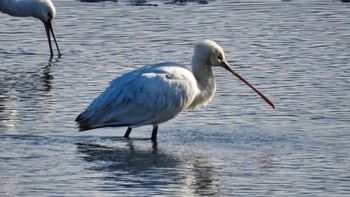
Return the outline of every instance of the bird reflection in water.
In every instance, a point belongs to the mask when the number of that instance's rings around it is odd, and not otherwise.
[[[76,143],[78,152],[82,160],[93,164],[87,169],[103,173],[108,171],[108,175],[103,177],[108,182],[103,189],[114,190],[119,192],[122,191],[128,192],[128,190],[137,191],[138,188],[148,188],[161,195],[167,195],[182,192],[186,195],[212,195],[218,194],[219,188],[213,182],[213,167],[208,160],[193,153],[193,149],[183,152],[174,154],[166,151],[167,149],[160,148],[158,142],[140,139],[126,140],[120,137],[109,139],[114,143],[104,142],[88,143],[84,142]],[[134,141],[138,141],[135,146]]]
[[[0,131],[2,127],[7,132],[21,132],[31,130],[37,130],[38,124],[49,127],[51,125],[44,125],[43,122],[47,123],[51,121],[49,113],[53,113],[52,106],[53,101],[52,94],[52,83],[53,77],[51,69],[55,62],[50,61],[45,63],[40,63],[40,65],[35,64],[36,68],[34,69],[27,69],[27,65],[21,62],[17,63],[10,67],[3,67],[0,76]]]
[[[151,143],[151,148],[143,147],[136,148],[133,142],[135,140],[125,140],[121,138],[117,139],[113,138],[111,140],[119,140],[127,142],[118,145],[120,146],[110,145],[106,145],[94,143],[77,143],[77,148],[80,153],[82,153],[81,158],[86,161],[91,162],[103,162],[104,165],[100,166],[96,166],[92,169],[99,171],[127,171],[132,173],[136,173],[142,171],[149,170],[153,168],[172,168],[176,166],[176,165],[180,165],[180,161],[175,157],[164,153],[158,150],[158,146],[157,142],[143,141]],[[144,140],[140,139],[135,139],[138,140]]]

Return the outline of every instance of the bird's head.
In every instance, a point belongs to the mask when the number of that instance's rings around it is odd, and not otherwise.
[[[40,4],[40,9],[37,10],[36,17],[42,21],[44,23],[46,23],[56,16],[56,10],[54,6],[50,0],[44,0],[44,3]]]
[[[211,67],[216,66],[222,67],[237,77],[241,80],[251,88],[263,99],[273,108],[275,108],[275,107],[274,103],[270,100],[251,84],[230,67],[225,58],[224,52],[222,48],[217,44],[213,41],[209,40],[205,40],[201,42],[200,42],[195,46],[195,50],[194,55],[192,61],[192,65],[195,67],[200,67],[200,69],[203,69],[207,71],[205,72],[211,72]]]
[[[194,59],[197,61],[201,62],[201,65],[216,66],[225,67],[227,64],[225,57],[224,51],[223,50],[218,44],[213,41],[209,40],[205,40],[203,41],[198,43],[195,47]]]

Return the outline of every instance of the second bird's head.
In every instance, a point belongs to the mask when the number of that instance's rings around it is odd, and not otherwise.
[[[41,3],[36,11],[35,16],[36,17],[42,21],[44,23],[46,23],[52,19],[56,16],[56,10],[54,6],[50,0],[44,0],[44,3]]]

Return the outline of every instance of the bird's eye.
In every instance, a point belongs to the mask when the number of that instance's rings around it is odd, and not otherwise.
[[[219,60],[223,60],[223,56],[221,55],[219,55],[218,58]]]

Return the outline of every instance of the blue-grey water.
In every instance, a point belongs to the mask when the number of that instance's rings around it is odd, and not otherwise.
[[[350,196],[350,190],[350,36],[350,4],[332,0],[301,0],[281,1],[277,0],[211,1],[207,4],[189,3],[185,5],[167,4],[162,1],[148,1],[159,6],[134,6],[128,1],[90,3],[71,0],[55,0],[57,15],[52,24],[63,56],[49,60],[49,50],[43,25],[38,19],[11,17],[2,13],[0,19],[0,196]],[[160,126],[157,144],[147,140],[151,134],[151,126],[136,128],[131,134],[132,140],[127,141],[122,137],[126,128],[105,128],[79,133],[73,120],[117,76],[146,64],[167,61],[173,61],[190,66],[194,43],[204,39],[213,39],[225,49],[227,60],[236,70],[276,103],[277,109],[273,110],[250,89],[236,78],[218,67],[214,70],[218,86],[216,95],[211,103],[204,109],[186,112]]]

